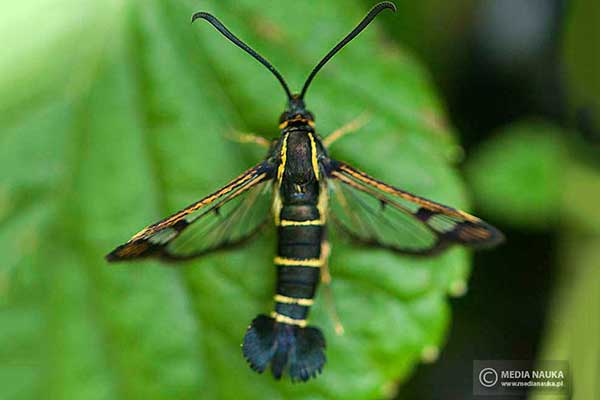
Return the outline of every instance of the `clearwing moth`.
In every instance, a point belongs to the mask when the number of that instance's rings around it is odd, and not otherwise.
[[[232,249],[249,242],[259,234],[262,228],[273,222],[277,230],[277,253],[274,259],[277,277],[273,312],[269,315],[259,315],[250,324],[243,340],[242,351],[252,369],[262,373],[268,366],[277,380],[286,372],[293,381],[306,381],[321,372],[326,361],[324,336],[317,327],[307,325],[307,319],[319,281],[330,282],[327,262],[329,247],[326,236],[326,227],[328,223],[357,245],[388,249],[399,254],[434,255],[456,243],[474,248],[494,246],[503,240],[502,234],[489,224],[467,213],[415,195],[382,182],[347,164],[329,157],[327,147],[351,127],[343,128],[323,139],[315,131],[315,118],[305,105],[304,98],[313,78],[334,55],[361,32],[384,9],[397,10],[392,2],[382,2],[373,7],[358,25],[324,56],[308,76],[300,93],[293,95],[282,76],[270,63],[231,32],[213,15],[202,12],[193,15],[192,20],[203,19],[210,23],[224,36],[270,70],[280,83],[287,95],[287,106],[279,121],[280,137],[270,142],[257,137],[250,139],[269,148],[266,159],[249,169],[220,189],[174,214],[145,228],[106,256],[112,262],[154,257],[172,261],[192,259],[218,251]]]

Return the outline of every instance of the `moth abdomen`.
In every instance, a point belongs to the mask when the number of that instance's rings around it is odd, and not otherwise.
[[[279,213],[278,240],[278,250],[274,262],[277,272],[277,283],[274,298],[274,310],[270,317],[261,314],[253,321],[245,335],[243,345],[243,353],[253,369],[261,373],[270,365],[274,378],[279,379],[286,370],[293,381],[305,381],[321,372],[326,360],[325,355],[325,340],[319,328],[307,326],[307,319],[320,278],[320,268],[324,262],[321,257],[321,246],[323,238],[324,228],[322,223],[311,223],[320,219],[319,212],[315,204],[283,205]]]

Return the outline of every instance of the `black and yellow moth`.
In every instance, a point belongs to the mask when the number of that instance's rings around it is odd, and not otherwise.
[[[172,261],[191,259],[218,251],[229,250],[249,242],[259,234],[262,228],[273,222],[276,227],[278,240],[277,253],[273,261],[277,272],[277,285],[274,298],[275,307],[270,315],[260,315],[253,320],[243,340],[243,354],[253,369],[261,373],[269,366],[278,380],[286,371],[293,380],[305,381],[321,372],[326,360],[324,336],[318,328],[306,324],[319,281],[329,282],[327,262],[329,251],[325,227],[332,226],[352,241],[360,245],[388,249],[399,254],[422,255],[435,255],[454,243],[476,248],[494,246],[504,239],[498,230],[475,216],[415,195],[382,182],[342,162],[329,157],[327,147],[351,127],[342,128],[323,139],[316,133],[314,115],[306,109],[304,100],[308,87],[319,70],[342,48],[355,37],[384,9],[396,10],[394,4],[384,1],[374,7],[355,28],[330,50],[311,72],[299,94],[293,94],[279,72],[265,59],[234,35],[215,16],[202,12],[195,14],[191,20],[203,19],[209,22],[224,36],[269,69],[281,84],[287,96],[287,106],[279,121],[280,137],[270,142],[256,137],[251,139],[269,148],[266,158],[215,192],[174,214],[145,228],[106,256],[112,262],[154,257]]]

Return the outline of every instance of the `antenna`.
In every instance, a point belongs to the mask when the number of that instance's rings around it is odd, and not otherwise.
[[[192,17],[192,23],[197,19],[203,19],[207,21],[216,28],[219,32],[233,43],[245,51],[271,71],[281,84],[286,93],[288,100],[292,100],[292,95],[288,86],[281,74],[274,68],[272,64],[242,41],[224,26],[217,18],[210,14],[205,12],[197,12]]]
[[[309,86],[316,75],[325,64],[349,42],[362,32],[379,13],[385,9],[390,9],[394,12],[396,12],[396,6],[390,2],[381,2],[373,7],[360,23],[330,51],[325,56],[311,72],[306,80],[301,92],[299,98],[303,99]]]

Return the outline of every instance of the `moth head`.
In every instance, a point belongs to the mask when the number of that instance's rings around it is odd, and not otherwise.
[[[301,98],[299,94],[294,94],[288,101],[287,106],[285,110],[281,115],[279,121],[280,124],[293,122],[297,122],[307,124],[313,123],[315,119],[313,114],[309,111],[306,108],[304,100]]]

